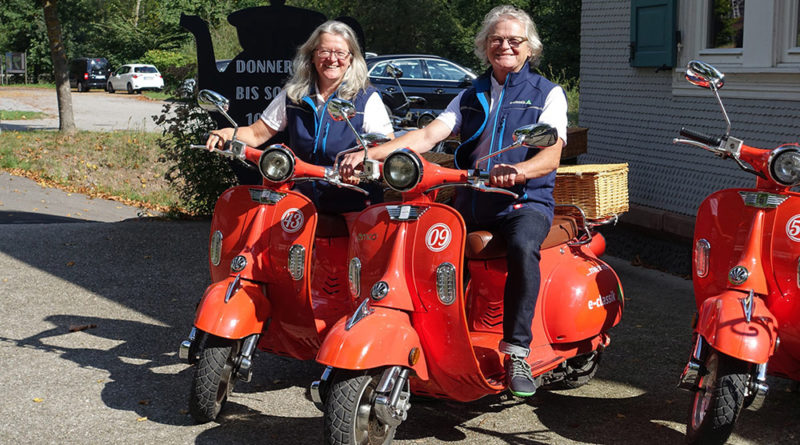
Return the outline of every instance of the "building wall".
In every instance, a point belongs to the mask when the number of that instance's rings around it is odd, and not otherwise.
[[[756,181],[753,176],[740,170],[733,161],[720,159],[709,152],[691,146],[671,144],[682,126],[715,135],[724,134],[725,123],[718,105],[711,92],[700,89],[697,97],[675,96],[672,90],[674,69],[656,72],[655,68],[632,68],[629,63],[630,19],[630,0],[583,0],[582,10],[579,126],[588,127],[588,153],[579,157],[579,164],[629,162],[629,190],[630,202],[635,211],[628,217],[656,229],[678,232],[668,227],[671,215],[690,222],[705,195],[722,188],[751,186]],[[800,103],[796,101],[727,98],[724,86],[721,95],[732,122],[731,135],[744,140],[747,145],[772,149],[781,143],[800,142]],[[648,213],[650,217],[637,217],[636,210]],[[651,217],[660,212],[667,217]]]

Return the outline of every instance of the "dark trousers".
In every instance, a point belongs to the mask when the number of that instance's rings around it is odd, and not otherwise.
[[[523,207],[498,218],[492,226],[488,227],[496,236],[501,236],[506,239],[508,272],[504,295],[503,342],[528,350],[532,340],[531,327],[540,288],[540,246],[547,235],[551,225],[548,218],[543,214],[527,207]]]

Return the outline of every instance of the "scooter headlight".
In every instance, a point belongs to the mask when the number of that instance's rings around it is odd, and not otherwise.
[[[384,163],[383,170],[385,182],[393,189],[400,192],[405,192],[414,188],[420,181],[422,174],[422,165],[417,154],[410,150],[404,148],[394,152],[387,157]]]
[[[779,184],[785,186],[794,186],[800,184],[800,146],[794,145],[787,145],[775,149],[771,154],[768,162],[769,168],[769,173],[772,179]]]
[[[294,157],[290,151],[283,146],[276,144],[269,147],[260,155],[258,166],[262,176],[271,182],[278,183],[284,182],[291,178],[295,167]]]

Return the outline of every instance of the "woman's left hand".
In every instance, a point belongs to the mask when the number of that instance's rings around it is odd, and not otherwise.
[[[364,157],[364,152],[361,150],[347,154],[343,157],[339,167],[339,173],[343,182],[350,184],[357,184],[361,181],[356,175],[357,169],[361,167]]]

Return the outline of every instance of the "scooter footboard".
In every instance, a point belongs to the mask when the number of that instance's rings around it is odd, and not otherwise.
[[[238,339],[261,332],[265,321],[269,318],[271,307],[264,293],[262,285],[250,281],[240,280],[235,277],[229,277],[209,286],[200,302],[196,311],[194,326],[198,329],[219,337],[233,339]]]
[[[348,328],[349,317],[342,319],[332,327],[321,346],[316,359],[321,364],[340,369],[360,370],[371,369],[387,366],[401,366],[411,368],[421,380],[429,379],[425,355],[417,333],[410,322],[407,312],[379,307],[368,308],[369,313]],[[418,359],[413,358],[418,353]]]
[[[704,300],[699,310],[699,315],[695,331],[700,335],[715,349],[730,356],[752,363],[766,363],[774,351],[777,338],[778,323],[776,319],[766,306],[763,300],[754,295],[748,322],[746,312],[746,300],[749,296],[741,292],[729,290],[720,295]]]

